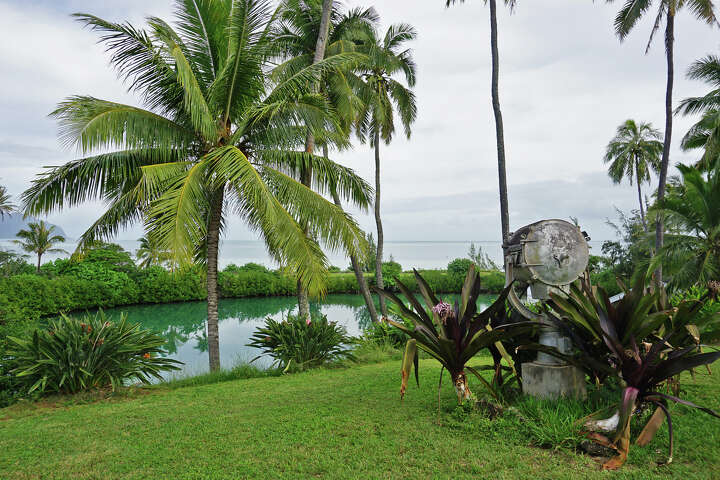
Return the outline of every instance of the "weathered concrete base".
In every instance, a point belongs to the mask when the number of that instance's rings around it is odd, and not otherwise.
[[[586,397],[585,377],[582,371],[575,367],[570,365],[550,365],[533,362],[521,364],[522,374],[522,387],[524,393],[538,398],[551,399],[556,399],[560,397],[571,397],[582,399]]]

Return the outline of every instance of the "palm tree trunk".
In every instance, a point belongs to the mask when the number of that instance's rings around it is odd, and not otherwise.
[[[660,205],[664,199],[669,161],[672,131],[672,99],[674,76],[674,60],[673,56],[674,40],[674,11],[671,5],[667,15],[667,20],[665,36],[667,67],[667,77],[665,111],[666,120],[665,127],[663,150],[659,180],[657,201]],[[655,251],[658,252],[662,248],[664,240],[664,220],[662,211],[658,211],[656,226]],[[654,274],[654,282],[657,287],[662,286],[662,264],[659,264]]]
[[[384,235],[380,213],[381,190],[380,187],[380,155],[379,151],[380,139],[379,130],[376,130],[374,134],[375,166],[375,198],[374,211],[377,230],[376,276],[376,284],[378,288],[384,288],[382,272]],[[386,303],[384,297],[380,294],[379,299],[382,316],[387,318],[388,314]]]
[[[374,323],[378,322],[377,313],[374,302],[365,277],[359,262],[355,255],[349,255],[359,288],[364,300],[372,321]],[[342,208],[340,199],[337,193],[333,190],[332,194],[334,202],[338,207]]]
[[[41,261],[42,253],[38,253],[37,266],[37,272],[39,275],[41,266]]]
[[[639,174],[639,170],[638,159],[636,158],[635,164],[636,172],[635,177],[636,175],[636,181],[638,193],[638,197],[640,209],[641,219],[644,231],[647,232],[647,225],[645,215],[642,198],[641,186],[641,182]]]
[[[507,186],[505,153],[504,144],[504,131],[502,115],[500,108],[499,95],[499,57],[497,31],[496,0],[490,0],[491,51],[492,61],[492,103],[495,119],[498,166],[499,189],[501,216],[502,242],[504,243],[509,233],[509,212]]]
[[[363,272],[356,255],[349,255],[359,288],[364,300],[372,321],[374,323],[378,322],[377,313],[373,299]],[[340,208],[342,208],[341,202],[337,193],[333,188],[332,192],[332,196],[335,204]],[[328,156],[326,152],[324,156]]]
[[[314,55],[313,64],[320,62],[324,59],[326,46],[328,38],[330,24],[330,20],[333,4],[333,0],[323,0],[321,21],[318,34]]]
[[[330,18],[333,4],[333,0],[323,0],[321,19],[313,60],[313,65],[324,59],[330,24]],[[309,321],[310,316],[308,292],[298,279],[297,287],[298,307],[298,312],[299,318]],[[310,187],[312,179],[312,169],[308,166],[302,170],[301,178],[301,183],[306,186]],[[313,153],[315,146],[315,141],[313,133],[309,132],[306,138],[305,152],[309,153]],[[307,234],[307,227],[305,231]]]
[[[214,194],[211,206],[207,235],[207,333],[210,371],[214,371],[220,369],[219,342],[218,319],[218,261],[219,239],[220,230],[224,197],[224,190],[222,188]]]

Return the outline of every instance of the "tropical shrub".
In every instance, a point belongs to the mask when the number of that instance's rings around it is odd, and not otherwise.
[[[394,303],[399,314],[411,327],[391,320],[387,322],[409,335],[402,364],[401,399],[405,394],[408,379],[414,364],[416,380],[419,384],[418,369],[418,348],[422,349],[442,364],[449,372],[460,404],[471,397],[465,370],[471,371],[497,399],[496,389],[486,381],[478,371],[466,365],[479,351],[492,347],[498,348],[508,362],[512,362],[501,343],[505,338],[518,337],[535,329],[537,324],[533,322],[503,323],[506,313],[505,303],[510,287],[504,290],[489,308],[482,312],[477,312],[477,300],[480,293],[480,280],[473,265],[468,272],[461,293],[462,303],[452,306],[438,298],[421,275],[415,270],[415,278],[426,305],[427,309],[417,300],[408,287],[396,279],[396,286],[410,303],[412,309],[408,308],[405,302],[388,290],[375,288],[378,293]],[[495,329],[490,325],[499,325]],[[497,368],[496,377],[500,374]]]
[[[201,300],[205,299],[207,295],[204,273],[196,269],[171,272],[159,266],[151,266],[142,271],[136,280],[139,292],[138,303],[166,303],[182,301]]]
[[[617,241],[604,241],[601,247],[601,252],[605,260],[602,270],[611,270],[614,275],[606,276],[610,281],[607,285],[615,285],[613,277],[618,277],[625,281],[629,281],[636,277],[636,272],[645,270],[652,256],[653,247],[652,240],[648,235],[644,228],[641,216],[638,211],[633,211],[628,215],[616,208],[618,222],[607,222],[616,232]]]
[[[24,333],[32,328],[36,328],[40,325],[37,319],[26,318],[5,322],[0,317],[0,408],[7,406],[24,397],[27,395],[27,388],[22,381],[15,376],[12,371],[16,366],[15,359],[7,354],[9,345],[8,337],[16,337],[24,335]]]
[[[256,357],[252,361],[267,355],[274,359],[273,365],[285,371],[297,371],[319,366],[335,360],[348,358],[352,359],[352,347],[353,339],[347,335],[345,328],[327,320],[327,316],[315,317],[309,322],[294,316],[290,316],[285,320],[279,322],[270,318],[266,319],[265,325],[257,329],[250,339],[248,346],[260,349],[262,353]]]
[[[475,264],[477,269],[481,270],[496,271],[501,271],[502,267],[492,260],[488,254],[484,252],[481,246],[476,247],[474,243],[471,243],[468,252],[468,258]]]
[[[389,261],[382,263],[382,275],[384,279],[384,283],[386,286],[393,287],[394,285],[394,278],[398,276],[402,271],[402,266],[391,258]]]
[[[24,273],[33,273],[36,269],[25,260],[26,256],[15,253],[10,251],[0,250],[0,276],[7,277]]]
[[[252,272],[263,273],[272,273],[263,265],[251,262],[240,266],[234,264],[230,264],[222,271],[230,273]]]
[[[384,321],[370,323],[368,327],[364,331],[362,337],[362,341],[371,342],[380,345],[387,345],[399,349],[403,347],[409,339],[408,335],[404,332]],[[406,326],[412,327],[410,324]]]
[[[712,289],[705,287],[695,286],[687,290],[676,292],[668,299],[669,303],[669,307],[676,308],[684,302],[695,300],[702,301],[702,307],[698,313],[699,319],[695,321],[699,336],[702,336],[701,343],[713,345],[720,345],[720,301],[716,297]]]
[[[671,186],[665,199],[657,205],[657,209],[662,211],[671,230],[666,236],[665,244],[658,252],[652,262],[651,269],[661,264],[672,288],[688,288],[698,284],[702,285],[710,281],[720,279],[720,169],[714,169],[706,174],[699,169],[678,164],[677,167],[682,176],[682,183]]]
[[[296,280],[289,276],[286,276],[276,272],[265,272],[249,269],[251,270],[239,270],[235,273],[229,272],[222,272],[219,274],[218,281],[221,296],[230,298],[235,297],[268,296],[289,295],[293,295],[297,288]]]
[[[111,244],[99,244],[70,259],[59,259],[42,265],[40,275],[36,274],[33,266],[20,262],[19,267],[8,270],[13,275],[2,275],[2,255],[0,255],[0,319],[11,320],[56,315],[73,311],[143,303],[165,303],[205,299],[207,295],[205,273],[203,269],[198,267],[170,271],[160,265],[139,269],[133,264],[131,256],[119,246]],[[227,298],[236,298],[262,296],[287,296],[296,294],[296,279],[279,271],[271,271],[262,265],[250,263],[242,266],[230,265],[218,276],[220,296]],[[462,277],[442,271],[427,271],[422,274],[435,292],[459,292],[462,286]],[[327,293],[356,293],[360,290],[354,273],[330,273],[326,280]],[[503,272],[480,272],[483,291],[495,293],[501,291],[504,285]],[[414,291],[418,291],[412,273],[400,273],[398,263],[387,262],[387,272],[395,272]],[[368,276],[369,284],[375,280]]]
[[[696,338],[698,321],[711,322],[713,318],[704,318],[699,315],[706,299],[681,301],[674,309],[667,309],[663,291],[649,292],[645,290],[645,278],[640,278],[632,289],[626,290],[622,299],[612,303],[604,290],[587,284],[573,285],[570,295],[551,293],[554,307],[566,323],[574,327],[576,344],[582,349],[580,365],[593,362],[593,368],[616,375],[625,383],[617,409],[618,425],[610,438],[594,432],[589,434],[594,440],[615,450],[618,454],[603,465],[607,469],[618,469],[626,460],[630,443],[630,423],[634,411],[645,404],[658,408],[636,439],[640,446],[650,442],[662,422],[663,413],[667,419],[670,437],[670,462],[673,454],[673,439],[671,415],[667,407],[669,401],[693,407],[720,418],[720,414],[664,392],[663,386],[674,383],[673,378],[685,371],[709,364],[720,358],[720,351],[700,353],[701,337]]]
[[[470,268],[474,263],[472,260],[465,258],[457,258],[448,263],[447,268],[448,273],[452,275],[460,275],[465,276]]]
[[[11,358],[14,368],[11,373],[20,381],[30,394],[36,391],[40,394],[61,393],[70,394],[89,389],[109,387],[115,389],[133,381],[150,383],[153,378],[162,380],[162,373],[178,369],[181,362],[163,357],[164,337],[143,329],[138,324],[128,324],[124,315],[118,323],[106,321],[104,313],[100,312],[94,316],[86,316],[82,320],[63,316],[59,319],[50,321],[46,328],[38,328],[24,338],[9,337],[7,356]]]
[[[492,271],[482,271],[478,272],[481,283],[481,291],[488,293],[500,293],[505,287],[505,273],[502,271]]]

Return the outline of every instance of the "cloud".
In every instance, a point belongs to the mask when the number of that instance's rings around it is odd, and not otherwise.
[[[643,54],[653,19],[643,21],[623,44],[618,41],[611,27],[618,5],[572,0],[545,0],[541,2],[520,2],[513,16],[504,7],[499,10],[501,102],[504,119],[512,226],[517,227],[540,218],[577,216],[595,239],[612,238],[613,234],[604,224],[605,218],[614,216],[614,205],[626,210],[636,207],[635,190],[630,185],[615,186],[607,179],[602,161],[604,149],[618,125],[628,118],[651,122],[659,129],[664,125],[665,65],[661,34],[648,55]],[[495,134],[490,97],[490,62],[488,10],[481,1],[468,2],[446,9],[442,0],[345,0],[348,8],[374,3],[383,20],[383,28],[392,23],[407,22],[415,26],[419,36],[413,47],[418,69],[417,97],[420,111],[410,141],[398,135],[391,145],[381,147],[383,215],[386,237],[391,240],[498,239],[499,225]],[[116,101],[138,104],[140,100],[127,93],[111,68],[95,33],[83,29],[68,16],[75,11],[86,11],[112,20],[139,23],[147,14],[168,18],[172,11],[171,1],[20,0],[0,3],[0,28],[6,41],[0,43],[0,60],[4,66],[0,86],[5,95],[0,109],[0,180],[17,198],[43,166],[73,159],[75,152],[65,150],[57,143],[55,122],[47,116],[63,98],[75,94],[87,94]],[[678,17],[676,31],[676,99],[705,92],[701,84],[686,80],[683,74],[692,61],[717,49],[716,32],[684,13]],[[95,219],[102,204],[91,204],[50,216],[50,220],[63,226],[70,236],[77,236]],[[337,161],[351,167],[368,180],[374,179],[373,154],[368,146],[357,144],[354,150],[334,155]],[[679,140],[694,119],[676,118],[671,162],[694,160],[694,155],[679,151]],[[237,239],[255,239],[239,219],[231,219],[227,236]],[[361,225],[371,232],[375,224],[370,214],[355,212]],[[121,238],[137,238],[142,230],[138,227],[121,234]]]

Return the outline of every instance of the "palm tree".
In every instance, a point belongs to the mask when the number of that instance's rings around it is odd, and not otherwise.
[[[381,218],[380,157],[380,143],[390,144],[395,132],[394,116],[397,112],[407,138],[411,136],[411,125],[417,116],[417,110],[414,93],[409,89],[416,83],[416,67],[412,57],[412,51],[404,46],[407,42],[416,39],[416,31],[412,26],[405,24],[397,24],[389,27],[383,38],[378,37],[377,32],[371,30],[360,50],[367,55],[367,60],[359,66],[359,75],[362,79],[358,94],[363,103],[357,119],[356,131],[362,142],[368,140],[375,153],[375,200],[374,211],[377,230],[376,285],[380,290],[384,288],[382,273],[383,247],[384,235]],[[387,317],[388,313],[385,299],[380,295],[380,304],[382,315]],[[407,83],[407,87],[394,77],[403,76]]]
[[[720,110],[716,109],[710,109],[703,113],[701,119],[690,128],[682,140],[681,147],[686,151],[697,149],[703,149],[703,154],[696,164],[698,168],[707,171],[717,168],[720,155]]]
[[[667,242],[659,252],[653,262],[653,266],[661,262],[666,265],[671,277],[671,285],[678,288],[688,288],[696,284],[703,285],[710,281],[720,280],[720,171],[714,170],[708,173],[707,180],[699,169],[679,164],[678,168],[682,176],[682,184],[669,189],[668,196],[657,205],[665,214],[669,223],[678,233],[668,234]]]
[[[497,27],[497,11],[496,0],[489,0],[490,10],[491,44],[492,75],[491,88],[492,103],[495,121],[496,131],[496,140],[498,164],[499,190],[501,213],[501,217],[502,241],[504,242],[509,233],[509,210],[507,188],[506,166],[504,142],[504,129],[502,116],[499,99],[499,57]],[[518,0],[504,0],[505,5],[509,7],[512,13]],[[446,7],[459,1],[464,3],[464,0],[446,0]],[[488,0],[484,1],[488,4]]]
[[[687,133],[680,144],[685,151],[700,148],[704,150],[703,155],[697,166],[707,170],[714,168],[717,164],[717,160],[720,155],[720,58],[716,55],[709,55],[694,62],[688,70],[687,77],[694,80],[701,80],[710,85],[712,90],[702,97],[690,97],[683,100],[677,110],[684,115],[702,114],[701,118]]]
[[[5,215],[9,215],[17,208],[12,202],[11,197],[7,191],[5,186],[0,186],[0,220],[4,218]]]
[[[652,127],[650,123],[638,123],[630,119],[618,127],[616,135],[607,146],[604,162],[609,164],[608,175],[617,185],[626,177],[632,186],[634,177],[637,186],[639,206],[643,228],[647,231],[646,221],[641,188],[643,182],[650,183],[650,171],[658,173],[660,166],[660,158],[663,146],[659,140],[661,136],[660,132]]]
[[[140,245],[136,252],[136,256],[139,262],[139,266],[144,269],[153,266],[163,266],[171,262],[172,257],[171,252],[164,248],[162,246],[155,237],[142,236],[139,240]]]
[[[356,51],[356,39],[365,37],[379,20],[373,8],[363,9],[357,8],[344,13],[334,5],[330,6],[329,15],[324,2],[321,9],[320,0],[284,0],[280,5],[280,23],[277,40],[281,46],[283,61],[272,73],[279,77],[311,64],[317,60],[318,40],[326,39],[323,49],[326,57],[349,51]],[[316,144],[322,144],[324,158],[328,158],[329,144],[340,150],[348,146],[350,128],[356,117],[360,103],[353,88],[358,82],[352,69],[330,71],[320,79],[319,91],[328,97],[341,122],[341,129],[335,132],[322,132],[323,138],[307,137],[307,141],[312,140],[312,144],[306,142],[306,150],[315,148]],[[371,319],[376,323],[377,315],[371,293],[357,257],[349,253],[360,291],[365,300]],[[299,287],[298,294],[300,316],[305,317],[309,311],[308,299],[303,289]],[[335,204],[341,208],[343,203],[334,185],[327,185]],[[307,171],[299,171],[297,177],[309,181],[313,177]],[[328,31],[325,36],[320,34],[324,29],[324,14],[329,16]],[[369,204],[355,205],[364,211],[370,205]]]
[[[274,17],[266,0],[228,0],[210,2],[177,2],[176,29],[155,16],[148,19],[148,30],[109,22],[87,14],[75,15],[83,23],[101,32],[116,70],[143,99],[146,109],[85,97],[70,97],[53,114],[59,121],[62,138],[90,155],[51,170],[37,179],[24,195],[25,212],[52,211],[93,198],[105,199],[110,207],[81,238],[81,247],[97,238],[112,236],[122,227],[142,219],[148,234],[172,253],[173,261],[183,265],[197,258],[206,264],[208,297],[207,339],[211,371],[219,368],[217,267],[219,239],[229,212],[235,213],[262,237],[272,258],[291,269],[305,287],[317,294],[323,293],[328,262],[315,238],[334,250],[341,247],[358,254],[364,250],[364,236],[354,220],[335,205],[282,172],[310,163],[320,176],[334,177],[343,190],[360,197],[369,195],[369,186],[351,171],[317,156],[292,150],[300,143],[299,127],[323,129],[334,122],[327,100],[307,87],[324,73],[356,60],[352,55],[337,56],[306,68],[279,82],[271,82],[267,75],[276,54],[273,35]],[[114,151],[97,155],[98,149]]]
[[[686,7],[694,14],[697,19],[712,25],[717,23],[712,0],[657,0],[657,12],[646,50],[646,54],[664,19],[665,23],[665,42],[667,69],[667,74],[665,104],[665,127],[663,149],[657,194],[658,202],[662,202],[665,196],[672,132],[672,102],[674,75],[674,64],[675,16],[682,7]],[[649,10],[655,4],[654,0],[622,0],[626,2],[616,16],[614,23],[615,31],[621,41],[626,38],[638,22]],[[658,252],[663,245],[664,231],[663,217],[661,213],[656,220],[655,248]],[[662,281],[662,266],[658,265],[654,278],[656,285],[660,285]],[[616,0],[607,0],[610,4]]]
[[[51,225],[47,224],[43,221],[28,224],[29,230],[22,229],[16,235],[19,240],[12,241],[18,245],[26,252],[37,254],[37,271],[39,274],[40,270],[42,256],[46,253],[68,253],[64,250],[59,248],[54,248],[54,244],[66,242],[65,237],[55,233],[55,227]]]
[[[290,0],[282,3],[279,10],[283,18],[292,17],[312,10],[316,7],[320,7],[320,19],[317,28],[309,38],[314,40],[314,45],[311,64],[316,64],[325,58],[325,53],[330,25],[330,18],[333,11],[333,0],[322,0],[322,3],[303,0]],[[302,283],[298,280],[297,289],[299,316],[309,322],[310,318],[310,311],[308,293]],[[312,183],[312,169],[307,166],[303,166],[300,175],[300,179],[303,185],[310,187]],[[313,130],[309,128],[306,134],[305,151],[312,154],[315,147],[315,140]],[[313,90],[317,91],[317,84]]]

